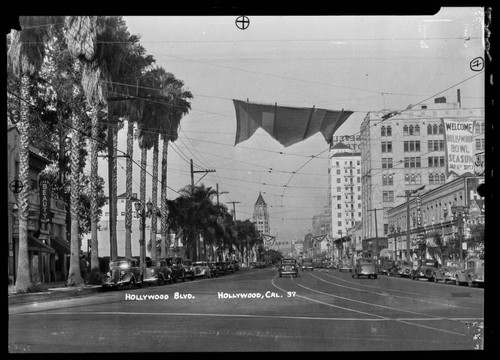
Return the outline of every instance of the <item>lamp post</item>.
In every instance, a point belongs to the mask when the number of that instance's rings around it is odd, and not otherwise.
[[[460,261],[464,261],[462,248],[463,244],[463,237],[464,221],[469,211],[469,207],[467,206],[458,206],[454,205],[451,207],[451,211],[455,221],[457,222],[457,229],[459,241],[459,255]]]
[[[415,193],[425,188],[425,185],[422,186],[409,192],[404,196],[406,196],[407,208],[407,228],[406,249],[406,256],[408,261],[410,261],[411,260],[410,255],[410,236],[411,232],[410,225],[410,197]]]
[[[133,203],[137,213],[137,216],[140,220],[140,227],[141,233],[139,241],[140,249],[140,265],[141,269],[145,269],[144,268],[146,257],[146,249],[145,244],[146,230],[145,232],[146,226],[146,217],[150,217],[152,212],[152,205],[151,201],[147,201],[146,208],[142,205],[140,201]]]
[[[397,261],[398,257],[397,246],[398,245],[399,239],[399,235],[401,231],[401,227],[398,225],[396,229],[396,235],[395,256]]]

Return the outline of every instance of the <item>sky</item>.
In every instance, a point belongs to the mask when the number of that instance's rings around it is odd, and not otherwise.
[[[191,183],[189,159],[193,159],[195,170],[216,170],[208,174],[195,173],[195,183],[220,189],[220,201],[232,211],[234,202],[237,220],[251,219],[254,205],[260,192],[268,205],[271,233],[281,240],[300,240],[311,230],[312,217],[326,210],[328,185],[328,145],[320,133],[286,148],[260,129],[249,139],[234,146],[237,121],[232,99],[261,103],[337,110],[346,109],[354,112],[335,135],[357,135],[361,123],[368,112],[384,109],[401,110],[411,105],[445,95],[450,102],[456,102],[457,88],[461,91],[462,108],[484,108],[484,76],[471,77],[478,74],[469,67],[473,59],[484,56],[482,8],[443,8],[434,16],[249,16],[250,24],[246,30],[237,29],[235,22],[237,16],[124,16],[129,32],[141,36],[141,43],[148,53],[155,57],[157,65],[184,81],[186,89],[193,93],[190,113],[182,119],[178,139],[169,148],[168,183],[168,199],[178,197],[176,191]],[[125,192],[125,159],[118,159],[118,194]],[[134,166],[134,192],[139,193],[140,174],[138,166]],[[126,129],[119,133],[119,150],[126,151]],[[107,163],[100,159],[100,174],[107,180]],[[148,155],[148,173],[152,173],[151,151]],[[140,162],[140,151],[136,145],[134,159]],[[148,175],[148,194],[151,194],[151,175]]]

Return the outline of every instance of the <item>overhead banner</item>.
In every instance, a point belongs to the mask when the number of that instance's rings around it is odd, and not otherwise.
[[[459,119],[452,119],[442,118],[446,147],[446,158],[447,174],[448,176],[453,173],[459,176],[466,173],[474,173],[475,166],[474,141],[473,136],[474,120]]]
[[[235,145],[250,138],[254,134],[257,129],[261,128],[265,131],[285,147],[289,146],[304,140],[320,131],[328,144],[331,140],[335,132],[349,117],[354,112],[350,111],[336,111],[323,109],[311,108],[287,107],[283,106],[252,103],[238,100],[233,100],[235,108],[237,124]]]

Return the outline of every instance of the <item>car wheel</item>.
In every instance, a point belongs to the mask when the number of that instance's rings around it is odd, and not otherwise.
[[[282,274],[280,272],[279,277],[282,278]]]
[[[133,279],[131,279],[129,283],[129,288],[130,290],[135,288],[135,280]]]
[[[474,286],[473,282],[471,278],[468,278],[468,285],[469,287],[473,287]]]
[[[376,274],[372,276],[374,277],[372,278],[377,279],[377,275]]]
[[[455,277],[455,285],[457,286],[461,286],[461,282],[460,282],[458,277],[459,276]]]

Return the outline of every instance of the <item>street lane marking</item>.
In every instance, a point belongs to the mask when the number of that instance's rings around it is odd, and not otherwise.
[[[307,300],[325,305],[330,307],[339,308],[344,310],[363,314],[376,317],[395,321],[401,323],[407,324],[412,326],[425,328],[436,331],[462,336],[466,337],[466,334],[454,332],[452,331],[436,328],[418,324],[411,323],[406,320],[399,320],[388,318],[388,317],[361,311],[353,309],[327,303],[314,299],[310,298],[297,294],[296,296]],[[292,282],[295,284],[306,289],[329,296],[344,299],[350,301],[357,302],[370,305],[383,307],[388,308],[384,306],[376,305],[360,301],[347,298],[341,297],[331,294],[326,293],[303,286],[295,282]],[[276,276],[271,280],[272,285],[278,289],[282,291],[287,292],[275,284],[274,283]],[[445,318],[434,317],[434,319],[439,320],[444,320]],[[410,311],[406,311],[410,313]]]
[[[397,298],[405,299],[432,304],[445,306],[458,308],[462,308],[472,310],[477,310],[479,309],[455,305],[451,304],[432,302],[433,301],[424,300],[389,294],[387,294],[371,291],[356,288],[338,284],[330,282],[315,275],[312,274],[310,275],[322,281],[335,286],[347,288],[353,290],[359,291],[366,292],[383,296],[389,296]],[[360,284],[359,285],[376,288],[376,287],[368,285]],[[400,292],[402,291],[387,289],[384,290],[391,291],[396,291]],[[337,279],[347,281],[333,276],[332,276],[329,276]],[[423,295],[421,294],[413,294],[416,295]],[[352,282],[346,281],[350,283]]]
[[[345,282],[352,284],[357,284],[357,285],[371,288],[380,289],[380,287],[357,283],[352,281],[346,280],[342,278],[328,274],[325,274],[326,276]],[[420,293],[415,293],[404,291],[384,288],[385,290],[395,292],[412,295],[424,295]],[[473,308],[461,306],[457,306],[457,307],[466,308],[464,309],[478,310],[475,308]],[[479,303],[473,302],[473,304],[477,305],[481,305]],[[402,278],[393,277],[393,279],[400,279]],[[449,306],[455,306],[457,305],[446,305]],[[420,301],[425,301],[423,300],[417,300]],[[396,295],[391,295],[394,296]]]
[[[56,312],[44,313],[41,315],[69,315],[71,316],[80,315],[84,316],[93,315],[137,315],[160,316],[195,316],[218,317],[232,317],[255,318],[266,318],[292,320],[310,320],[333,321],[365,321],[369,322],[374,321],[378,322],[387,321],[438,321],[443,319],[435,318],[389,318],[385,317],[377,318],[348,318],[344,317],[340,318],[324,317],[300,316],[261,315],[249,314],[222,314],[216,313],[212,314],[204,313],[177,313],[155,312],[124,312],[102,311],[96,312],[94,311],[90,312]],[[483,319],[475,318],[456,318],[457,321],[480,321]],[[40,315],[40,313],[25,313],[23,314],[18,314],[18,316]]]

